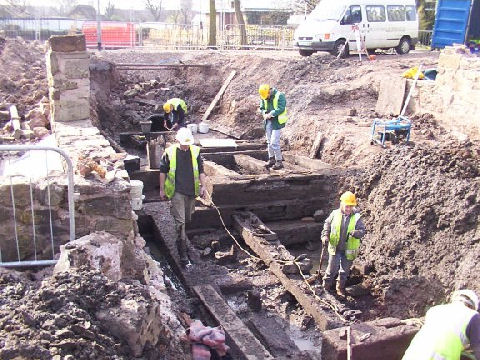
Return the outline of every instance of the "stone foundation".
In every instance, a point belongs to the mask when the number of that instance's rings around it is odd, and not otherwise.
[[[425,81],[417,81],[418,88],[412,110],[417,113],[432,113],[441,125],[452,132],[465,135],[474,140],[480,140],[480,123],[479,119],[480,109],[480,57],[476,57],[462,53],[462,49],[457,47],[446,47],[440,56],[437,69],[438,73],[435,82]]]

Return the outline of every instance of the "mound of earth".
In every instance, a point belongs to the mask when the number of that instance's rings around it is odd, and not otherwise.
[[[469,142],[461,144],[453,141],[433,146],[422,144],[395,147],[376,156],[364,172],[360,172],[346,187],[353,188],[361,200],[361,207],[368,225],[368,233],[364,241],[361,258],[375,270],[367,280],[381,298],[386,314],[403,318],[424,315],[426,306],[443,301],[449,290],[468,287],[479,292],[478,276],[480,265],[476,260],[480,247],[479,206],[480,182],[480,147]]]
[[[33,109],[43,97],[48,97],[48,88],[46,76],[45,55],[44,46],[37,42],[26,42],[19,38],[7,39],[0,48],[0,69],[2,69],[0,76],[0,105],[4,107],[9,104],[16,104],[20,116]]]

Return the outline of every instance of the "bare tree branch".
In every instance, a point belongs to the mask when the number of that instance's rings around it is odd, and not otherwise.
[[[114,15],[115,11],[115,5],[109,0],[109,1],[105,9],[105,17],[110,20],[112,20],[112,16]]]
[[[152,15],[155,21],[159,21],[160,17],[161,17],[162,7],[162,0],[145,0],[145,5],[146,9],[148,9]]]

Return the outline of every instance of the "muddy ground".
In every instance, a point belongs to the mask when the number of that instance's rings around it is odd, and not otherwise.
[[[357,194],[368,231],[359,260],[373,270],[364,278],[376,300],[370,316],[397,316],[403,318],[424,315],[426,307],[444,300],[450,289],[467,286],[480,292],[477,255],[480,249],[479,205],[480,183],[480,149],[478,144],[457,141],[428,116],[415,117],[411,144],[380,148],[369,144],[369,127],[373,118],[380,80],[387,75],[400,74],[409,67],[423,63],[425,67],[435,67],[438,52],[405,55],[378,55],[376,61],[359,63],[357,56],[335,61],[326,53],[304,58],[293,52],[151,52],[113,51],[97,54],[92,62],[93,115],[98,125],[116,138],[121,131],[139,130],[139,121],[156,112],[155,106],[174,96],[185,98],[189,105],[191,121],[198,121],[231,71],[236,69],[237,73],[210,119],[212,126],[241,138],[255,138],[262,136],[261,121],[256,112],[259,83],[268,82],[286,93],[290,120],[284,132],[284,149],[308,155],[317,132],[321,131],[326,138],[319,157],[328,163],[354,170],[351,176],[342,179],[341,190],[353,189]],[[53,314],[63,307],[69,324],[90,321],[89,307],[99,307],[110,298],[90,297],[92,304],[79,295],[100,287],[103,295],[120,294],[115,285],[85,271],[67,278],[47,278],[41,286],[34,275],[16,275],[0,272],[1,308],[2,360],[22,355],[22,351],[7,352],[14,347],[42,356],[42,342],[57,342],[60,348],[78,340],[74,328],[62,333],[63,323],[55,323]],[[17,103],[21,114],[33,108],[47,92],[44,59],[41,45],[8,39],[0,48],[0,99],[2,103]],[[84,342],[73,358],[84,359],[93,358],[120,359],[129,352],[92,318],[90,325],[100,336]],[[183,69],[137,72],[116,72],[112,63],[180,63],[211,64],[209,69]],[[300,329],[305,318],[298,308],[288,309],[292,301],[274,283],[269,289],[273,308],[293,313]],[[47,295],[56,301],[41,300]],[[33,317],[26,309],[34,308]]]
[[[351,178],[344,178],[343,190],[354,189],[358,196],[368,230],[360,260],[375,270],[364,279],[377,299],[377,308],[371,315],[407,317],[422,316],[426,307],[444,300],[450,289],[467,286],[480,291],[475,275],[478,270],[474,254],[480,238],[478,223],[480,208],[477,204],[480,187],[480,147],[470,142],[460,142],[438,125],[433,117],[427,114],[420,116],[410,115],[413,121],[412,140],[409,145],[389,146],[386,150],[369,144],[371,120],[378,116],[374,111],[381,79],[391,75],[400,75],[408,68],[422,63],[424,68],[436,67],[438,52],[411,53],[405,56],[379,54],[376,61],[359,61],[357,56],[335,61],[329,54],[317,54],[305,59],[292,52],[200,52],[135,53],[120,51],[99,54],[98,58],[112,62],[163,63],[211,64],[211,69],[198,69],[120,72],[120,80],[112,95],[112,102],[124,105],[143,118],[155,111],[152,106],[140,106],[132,100],[144,97],[151,89],[142,90],[138,85],[153,79],[158,81],[153,99],[160,104],[170,97],[179,96],[186,99],[191,108],[190,120],[197,122],[230,72],[235,69],[237,73],[210,119],[211,126],[242,138],[262,136],[261,121],[255,111],[259,100],[257,90],[259,83],[267,82],[285,91],[290,119],[283,136],[284,149],[308,155],[317,132],[321,130],[325,138],[319,157],[327,163],[357,170]],[[113,122],[127,130],[139,128],[131,121]],[[138,95],[127,97],[123,94],[137,85]],[[105,121],[112,121],[114,111]]]

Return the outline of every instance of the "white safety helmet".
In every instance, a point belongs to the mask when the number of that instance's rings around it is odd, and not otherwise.
[[[451,302],[459,301],[463,303],[474,310],[478,310],[479,308],[479,299],[475,292],[473,290],[465,289],[463,290],[457,290],[453,293],[451,298]]]
[[[194,140],[192,132],[187,128],[183,127],[179,129],[176,135],[176,139],[180,144],[181,145],[192,145],[194,144]]]

